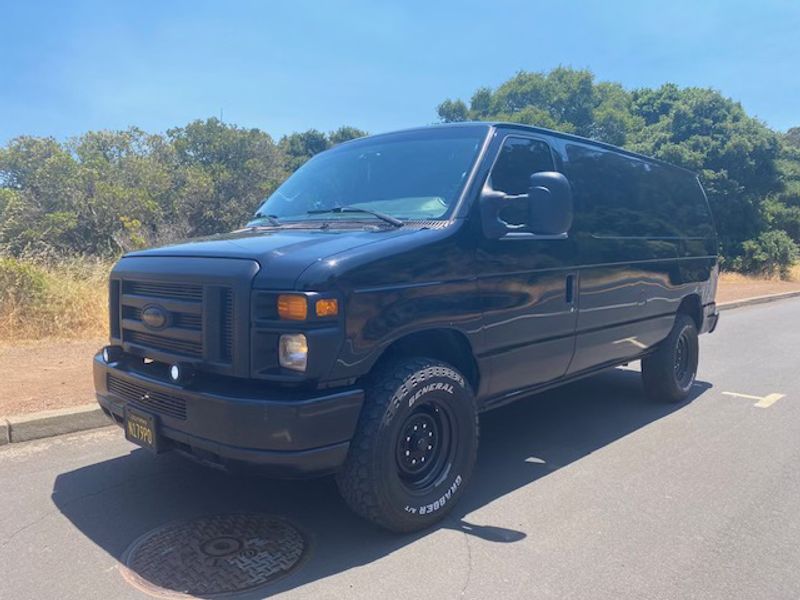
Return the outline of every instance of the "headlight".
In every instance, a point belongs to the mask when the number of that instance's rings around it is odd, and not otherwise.
[[[302,334],[282,334],[279,340],[279,362],[282,367],[298,371],[305,371],[307,366],[308,346],[306,336]]]

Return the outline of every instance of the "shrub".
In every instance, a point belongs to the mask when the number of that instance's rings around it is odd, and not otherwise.
[[[12,258],[0,258],[0,312],[4,312],[7,306],[40,302],[45,293],[46,289],[46,277],[42,270],[29,263]]]
[[[758,238],[745,241],[742,245],[742,255],[736,259],[734,268],[743,272],[761,274],[772,276],[777,274],[784,278],[788,278],[792,267],[800,255],[800,249],[788,234],[781,230],[772,230],[761,234]]]

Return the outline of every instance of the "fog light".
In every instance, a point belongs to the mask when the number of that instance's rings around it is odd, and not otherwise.
[[[279,362],[282,367],[289,369],[304,372],[307,366],[308,348],[306,336],[302,334],[285,334],[280,336],[279,345]]]
[[[122,348],[119,346],[105,346],[102,350],[102,357],[104,362],[108,364],[119,361],[122,358],[123,354]]]
[[[190,366],[178,363],[170,366],[169,373],[170,379],[175,383],[187,384],[194,378],[194,369]]]

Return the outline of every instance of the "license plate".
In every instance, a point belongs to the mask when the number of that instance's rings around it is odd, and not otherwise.
[[[158,452],[158,442],[156,420],[154,416],[131,407],[127,407],[125,413],[125,419],[124,426],[126,439],[152,451]]]

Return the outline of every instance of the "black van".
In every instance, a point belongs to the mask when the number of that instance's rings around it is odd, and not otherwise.
[[[110,345],[94,358],[94,379],[99,403],[124,429],[128,439],[156,451],[174,449],[205,462],[228,467],[255,462],[284,477],[335,473],[343,497],[357,513],[393,531],[420,530],[443,518],[464,491],[476,459],[479,413],[541,390],[641,358],[644,388],[651,398],[672,403],[686,399],[698,365],[698,335],[716,327],[717,240],[705,194],[696,176],[689,171],[597,142],[537,128],[504,123],[469,123],[427,127],[358,139],[315,156],[266,199],[246,228],[229,234],[128,254],[117,263],[110,278]]]

